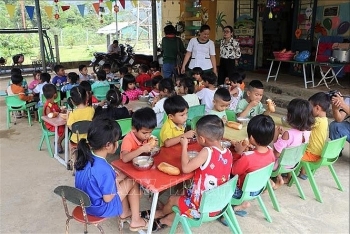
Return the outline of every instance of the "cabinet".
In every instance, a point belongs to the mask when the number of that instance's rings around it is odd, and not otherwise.
[[[181,36],[181,37],[187,45],[189,40],[197,35],[201,26],[201,25],[205,24],[209,25],[211,29],[209,36],[211,40],[215,41],[216,27],[216,18],[217,0],[180,0],[180,19],[184,24],[184,31]]]

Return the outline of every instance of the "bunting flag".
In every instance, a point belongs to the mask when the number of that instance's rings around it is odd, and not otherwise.
[[[77,5],[79,11],[82,17],[84,17],[85,13],[85,4],[79,4],[81,5]]]
[[[48,17],[48,19],[52,19],[53,15],[53,7],[51,6],[44,6],[44,9]]]
[[[105,3],[110,12],[112,12],[112,2],[107,2]]]
[[[123,8],[124,10],[125,8],[125,0],[119,0],[120,3]]]
[[[137,0],[132,0],[132,3],[133,7],[137,7]]]
[[[98,13],[99,15],[99,3],[94,3],[92,4],[97,15]]]
[[[70,6],[64,5],[65,6],[61,6],[62,11],[65,11],[70,9]]]
[[[9,18],[13,18],[15,11],[15,5],[7,4],[5,5],[9,15]]]
[[[31,20],[32,20],[34,15],[34,11],[35,7],[33,6],[25,6],[25,8],[27,12],[30,19]]]

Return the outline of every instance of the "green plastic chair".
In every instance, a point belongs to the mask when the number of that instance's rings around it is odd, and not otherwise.
[[[199,227],[203,223],[212,221],[218,219],[223,215],[232,233],[241,233],[241,230],[235,216],[232,208],[230,204],[230,201],[235,190],[238,177],[237,175],[231,179],[227,182],[213,189],[208,190],[203,193],[199,209],[201,216],[199,219],[194,219],[182,216],[177,206],[173,206],[172,208],[176,215],[174,221],[172,225],[169,233],[175,233],[176,228],[180,221],[186,234],[192,233],[191,227]],[[221,211],[216,216],[212,216],[209,214],[216,211]]]
[[[46,143],[46,144],[50,157],[54,157],[53,151],[52,150],[50,141],[50,137],[54,137],[55,136],[55,132],[52,132],[47,129],[43,120],[42,121],[43,109],[42,107],[40,108],[38,108],[38,118],[42,131],[42,135],[40,140],[39,147],[38,146],[39,152],[42,148],[42,146],[44,139]]]
[[[198,116],[194,117],[191,121],[191,129],[194,130],[196,129],[196,125],[199,119],[203,117],[201,116]]]
[[[161,128],[155,128],[154,130],[153,128],[152,135],[156,137],[157,137],[158,141],[158,146],[160,146],[160,134]]]
[[[57,91],[57,95],[55,99],[54,98],[54,102],[58,104],[60,107],[61,103],[61,92],[59,91]],[[46,100],[45,96],[42,94],[41,96],[41,100],[43,105],[45,104]]]
[[[344,137],[330,141],[326,142],[325,146],[323,148],[321,155],[321,159],[316,162],[311,162],[301,161],[300,167],[304,167],[308,176],[309,181],[317,201],[322,203],[323,201],[319,190],[314,177],[316,170],[323,166],[328,166],[329,169],[336,183],[339,190],[343,192],[343,188],[335,171],[333,165],[337,160],[342,149],[343,149],[346,139],[346,135]]]
[[[36,105],[36,102],[32,102],[27,104],[26,101],[21,100],[18,95],[15,95],[11,96],[6,96],[5,98],[7,118],[7,128],[8,130],[10,128],[11,118],[10,112],[20,111],[26,111],[27,113],[28,118],[28,122],[30,126],[32,125],[30,112],[30,108]],[[16,124],[16,116],[15,119],[14,124]]]
[[[167,116],[166,112],[164,112],[162,123],[164,124],[167,120],[168,118],[168,114]]]
[[[98,86],[100,87],[95,87],[92,91],[94,96],[100,101],[104,100],[105,98],[106,100],[106,95],[109,90],[110,90],[110,86]]]
[[[238,120],[236,118],[236,113],[232,110],[228,110],[228,109],[224,112],[226,112],[226,117],[228,121],[234,121]]]
[[[299,167],[301,159],[303,156],[307,146],[307,143],[302,143],[301,145],[293,147],[284,148],[280,155],[278,162],[279,166],[276,170],[272,172],[271,177],[275,177],[283,173],[291,173],[292,175],[291,180],[293,180],[296,184],[300,197],[304,200],[305,200],[305,196],[295,173],[294,170]],[[276,211],[280,211],[280,208],[276,197],[273,189],[269,181],[268,180],[267,184],[267,188],[274,207]]]
[[[132,119],[130,118],[126,118],[117,120],[116,121],[119,125],[121,129],[121,134],[122,132],[121,136],[124,136],[131,131],[132,127]]]
[[[266,186],[267,182],[269,182],[270,177],[273,169],[274,163],[272,163],[258,170],[248,173],[245,178],[242,188],[243,193],[240,199],[232,198],[231,201],[231,205],[240,205],[242,202],[250,200],[257,199],[267,221],[271,223],[273,221],[272,220],[260,195],[264,190]],[[253,196],[249,193],[253,192],[257,192],[255,191],[259,191],[261,192],[257,195]]]
[[[188,111],[188,115],[186,123],[186,126],[189,127],[191,126],[191,122],[194,117],[199,116],[204,116],[205,112],[205,105],[203,104],[201,105],[197,105],[189,107]]]

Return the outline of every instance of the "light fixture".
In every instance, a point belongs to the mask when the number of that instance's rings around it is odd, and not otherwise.
[[[271,19],[273,18],[272,9],[272,8],[276,7],[277,3],[277,0],[267,0],[266,7],[269,7],[270,8],[270,12],[269,13],[268,18]]]

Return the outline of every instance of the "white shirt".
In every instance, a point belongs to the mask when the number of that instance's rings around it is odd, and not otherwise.
[[[207,88],[203,88],[203,89],[196,93],[196,94],[201,101],[201,104],[205,104],[205,113],[208,114],[213,108],[213,101],[214,95],[216,91],[216,88],[215,90],[211,90]]]
[[[39,96],[40,100],[38,104],[39,106],[42,105],[43,105],[41,98],[42,98],[43,92],[43,87],[45,84],[49,84],[46,82],[42,83],[40,83],[34,88],[33,92],[35,93],[39,93]]]
[[[189,107],[197,105],[200,105],[198,97],[196,94],[187,94],[183,96],[182,96],[186,101],[188,103]]]
[[[154,112],[156,113],[157,123],[157,128],[161,128],[163,124],[164,112],[165,114],[164,107],[164,103],[167,98],[168,97],[163,97],[165,98],[160,99],[155,105],[153,108]]]
[[[119,53],[120,51],[120,47],[119,46],[115,47],[114,48],[113,44],[112,44],[108,46],[107,53]]]
[[[215,56],[215,46],[213,41],[209,39],[206,43],[202,43],[198,41],[198,38],[192,38],[189,42],[187,49],[187,51],[192,53],[190,62],[189,67],[191,70],[195,67],[200,67],[204,70],[212,69],[213,67],[210,57],[211,56]]]

